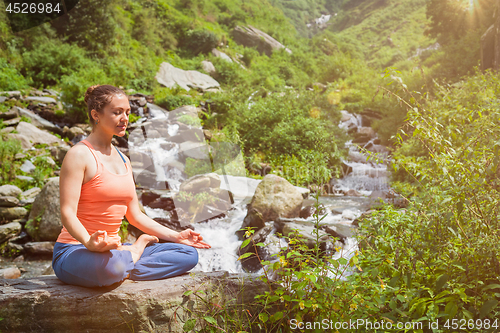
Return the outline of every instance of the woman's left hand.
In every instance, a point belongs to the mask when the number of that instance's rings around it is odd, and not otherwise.
[[[207,243],[203,242],[203,237],[198,233],[190,229],[186,229],[179,233],[177,237],[177,242],[183,244],[191,246],[197,248],[202,248],[207,249],[212,247]]]

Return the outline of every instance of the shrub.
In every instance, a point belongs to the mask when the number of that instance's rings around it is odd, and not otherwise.
[[[86,122],[88,119],[86,104],[84,102],[85,93],[89,86],[100,84],[113,84],[100,67],[100,66],[95,65],[81,70],[70,75],[65,75],[61,80],[61,99],[71,114],[77,122]]]
[[[56,85],[61,79],[62,75],[68,75],[82,68],[87,68],[93,66],[90,60],[85,57],[85,51],[77,46],[62,42],[58,40],[49,39],[45,39],[40,41],[29,51],[23,53],[23,72],[26,77],[31,77],[36,87],[44,87]]]
[[[6,59],[0,57],[0,90],[10,91],[15,90],[28,88],[30,81],[28,80],[19,73],[18,70],[7,63]]]

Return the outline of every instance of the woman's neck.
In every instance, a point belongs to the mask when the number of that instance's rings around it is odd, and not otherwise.
[[[89,136],[86,139],[94,148],[102,153],[107,155],[111,153],[112,146],[111,143],[113,136],[106,133],[104,133],[100,131],[93,130]]]

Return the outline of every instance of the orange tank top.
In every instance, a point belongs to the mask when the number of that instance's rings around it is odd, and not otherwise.
[[[135,192],[135,185],[131,171],[125,162],[127,173],[118,175],[111,172],[106,169],[95,152],[91,144],[85,140],[81,140],[89,148],[95,159],[97,164],[97,171],[95,176],[89,181],[82,185],[80,197],[77,209],[77,217],[90,235],[99,230],[106,230],[110,240],[116,240],[120,243],[120,238],[118,234],[122,220],[127,210],[128,203],[134,198]],[[59,243],[79,244],[81,243],[71,236],[64,226],[57,240]]]

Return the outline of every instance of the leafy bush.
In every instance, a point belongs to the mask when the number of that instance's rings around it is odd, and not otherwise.
[[[61,80],[61,98],[66,107],[78,123],[79,122],[86,122],[88,119],[86,104],[84,102],[85,93],[89,86],[100,84],[112,84],[111,80],[106,75],[104,71],[98,66],[91,66],[93,67],[82,69],[69,75],[64,76]]]
[[[7,63],[6,59],[0,57],[0,90],[10,91],[15,90],[22,89],[26,89],[31,82],[28,80],[19,73],[17,69]]]
[[[207,53],[217,46],[219,38],[211,31],[203,29],[197,29],[195,30],[189,30],[185,32],[185,35],[180,44],[180,46],[189,51],[192,55],[197,55],[201,53]]]
[[[36,87],[44,87],[56,85],[61,79],[62,75],[68,75],[82,68],[92,67],[93,65],[90,60],[85,57],[85,51],[77,46],[65,43],[58,40],[53,40],[45,39],[40,41],[29,51],[23,53],[23,72],[26,77],[31,77]]]
[[[20,165],[15,159],[16,154],[22,151],[21,144],[18,140],[5,140],[0,136],[0,159],[2,162],[0,166],[0,185],[8,184],[12,184],[15,179],[16,171]]]
[[[362,225],[362,230],[367,239],[364,252],[367,267],[378,267],[381,279],[391,287],[397,297],[388,310],[388,319],[406,317],[426,322],[438,320],[443,328],[446,320],[496,319],[500,312],[498,301],[500,262],[498,204],[500,197],[499,165],[500,143],[496,140],[499,136],[500,107],[497,97],[500,90],[500,81],[497,76],[489,73],[484,75],[477,75],[455,85],[435,88],[435,97],[409,110],[407,125],[399,135],[401,146],[394,155],[396,170],[404,169],[414,182],[411,191],[413,196],[412,205],[405,213],[388,208]],[[383,264],[380,258],[388,259]]]

